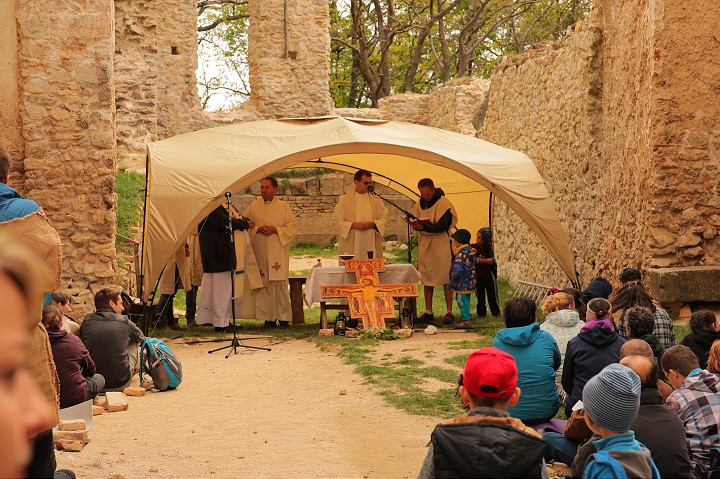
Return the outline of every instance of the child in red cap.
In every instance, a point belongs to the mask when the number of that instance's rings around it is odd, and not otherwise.
[[[418,478],[425,479],[439,477],[467,478],[476,477],[548,477],[543,456],[545,445],[539,434],[526,426],[518,419],[509,417],[508,408],[518,403],[521,391],[517,386],[518,373],[514,358],[509,354],[492,346],[471,352],[459,381],[458,391],[463,405],[469,408],[468,414],[454,419],[450,423],[437,425],[431,436],[431,443]]]

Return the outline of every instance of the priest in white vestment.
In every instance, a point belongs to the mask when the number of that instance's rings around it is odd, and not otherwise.
[[[374,258],[381,258],[383,254],[383,244],[387,221],[388,211],[383,201],[369,193],[368,187],[372,185],[372,174],[366,170],[358,170],[354,176],[355,189],[341,196],[333,215],[333,219],[338,226],[338,254],[354,254],[355,259],[368,259],[368,251],[372,252]]]
[[[410,226],[419,233],[418,250],[418,268],[424,288],[426,311],[418,318],[419,322],[434,323],[434,315],[432,309],[432,300],[435,286],[442,286],[446,304],[447,310],[443,323],[448,324],[454,323],[452,291],[445,288],[448,281],[453,258],[450,236],[450,230],[457,224],[458,218],[454,206],[444,195],[443,189],[435,188],[434,183],[430,178],[424,178],[419,181],[418,186],[421,198],[419,202],[414,205],[412,212],[416,219],[410,221]]]
[[[280,327],[288,327],[292,317],[288,281],[290,243],[296,235],[296,223],[288,204],[276,197],[278,183],[274,177],[265,177],[260,184],[261,197],[249,205],[243,215],[251,220],[254,226],[250,231],[251,243],[262,280],[262,287],[251,291],[246,289],[243,299],[242,318],[253,318],[265,321],[265,328],[275,327],[278,320]]]

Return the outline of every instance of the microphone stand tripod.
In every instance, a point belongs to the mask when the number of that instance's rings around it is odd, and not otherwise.
[[[235,280],[236,270],[234,266],[230,271],[231,289],[231,300],[232,322],[233,337],[230,345],[225,346],[208,351],[209,354],[226,349],[230,349],[225,357],[226,359],[233,353],[237,354],[237,348],[241,347],[249,349],[255,349],[271,351],[270,348],[254,346],[242,345],[237,335],[235,302]],[[233,222],[231,206],[231,192],[225,192],[228,214],[228,222],[227,229],[230,241],[230,245],[234,256],[235,252],[235,246],[233,228]],[[247,247],[245,253],[247,257]],[[243,269],[243,276],[245,274]]]

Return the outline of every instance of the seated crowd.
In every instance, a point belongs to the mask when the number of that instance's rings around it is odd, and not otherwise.
[[[719,329],[713,312],[695,311],[690,320],[691,332],[677,346],[670,316],[644,289],[639,271],[628,267],[621,274],[619,287],[613,292],[607,280],[596,278],[582,294],[576,290],[551,291],[542,306],[547,319],[541,325],[535,320],[536,303],[528,298],[510,298],[504,308],[505,328],[498,331],[491,346],[470,354],[459,380],[458,394],[469,413],[435,428],[419,477],[547,477],[546,465],[555,462],[566,464],[571,477],[595,478],[720,477],[720,354]],[[564,406],[567,421],[555,418],[560,406]]]

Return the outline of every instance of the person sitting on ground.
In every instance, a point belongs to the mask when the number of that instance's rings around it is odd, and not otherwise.
[[[665,438],[647,438],[653,431],[644,432],[649,429],[645,424],[652,424],[655,419],[645,420],[646,414],[654,418],[663,417],[663,413],[655,410],[660,407],[676,420],[675,414],[663,405],[665,398],[672,390],[669,385],[658,379],[659,366],[648,343],[638,339],[630,339],[622,346],[620,354],[620,363],[628,366],[638,374],[642,383],[640,411],[632,429],[636,434],[638,440],[649,448],[660,471],[671,472],[670,476],[662,473],[661,477],[692,477],[684,474],[682,452],[684,448],[687,461],[687,472],[690,473],[689,457],[685,443],[683,425],[679,423],[682,441],[682,446],[671,441],[678,436],[672,433],[678,429],[669,424],[669,436]],[[571,465],[571,477],[581,477],[587,458],[597,450],[592,445],[592,441],[601,437],[593,434],[584,423],[584,409],[573,410],[566,424],[564,434],[548,431],[543,433],[543,438],[547,442],[545,459],[549,462],[558,461]],[[672,453],[661,459],[656,459],[653,445],[659,441],[658,452],[672,448]],[[660,386],[669,389],[664,397],[659,390]],[[645,359],[648,361],[626,360],[630,357]],[[646,372],[641,365],[651,365]],[[635,364],[641,364],[636,369]],[[635,424],[640,424],[637,429]]]
[[[718,326],[715,314],[711,311],[701,310],[692,314],[689,321],[691,332],[682,339],[681,344],[690,348],[698,358],[700,367],[704,369],[706,367],[710,349],[713,343],[720,338],[720,329]]]
[[[470,245],[471,235],[469,231],[465,229],[459,229],[451,235],[453,249],[456,253],[451,267],[450,278],[447,288],[455,293],[456,301],[461,313],[461,327],[472,327],[470,305],[470,299],[471,295],[476,289],[476,271],[475,266],[478,259],[477,251]],[[444,324],[451,324],[453,320],[446,320]]]
[[[652,349],[653,355],[660,364],[664,352],[664,348],[654,334],[655,321],[654,316],[651,310],[647,308],[638,306],[627,309],[625,315],[628,339],[640,339],[648,343]],[[665,379],[664,375],[661,371],[660,379]]]
[[[587,303],[586,321],[579,334],[568,342],[566,350],[561,383],[568,397],[565,403],[566,416],[570,417],[574,405],[581,399],[583,389],[587,381],[598,373],[607,365],[618,362],[621,348],[625,340],[619,337],[611,320],[611,305],[606,299],[596,298]]]
[[[621,349],[620,359],[629,356],[635,355],[650,358],[655,358],[653,351],[648,343],[640,339],[628,339]],[[673,390],[672,386],[666,381],[663,373],[663,379],[658,379],[656,386],[661,393],[663,404]],[[658,374],[662,374],[661,361],[656,357],[659,369]]]
[[[62,313],[54,302],[50,302],[43,310],[43,324],[47,330],[60,383],[60,408],[67,408],[83,402],[89,399],[94,399],[105,384],[104,377],[96,372],[95,364],[80,338],[62,329]]]
[[[105,288],[96,293],[94,299],[96,312],[87,315],[81,325],[80,336],[96,365],[97,372],[105,378],[105,386],[100,392],[121,390],[128,386],[133,376],[139,372],[138,353],[138,345],[146,338],[141,330],[122,313],[123,309],[120,291],[110,288]]]
[[[564,399],[566,395],[561,385],[562,369],[562,362],[564,359],[568,341],[580,333],[583,324],[580,320],[580,316],[574,308],[574,299],[569,293],[558,292],[547,297],[543,303],[542,309],[546,316],[545,321],[541,324],[540,329],[546,331],[552,335],[556,342],[561,354],[561,365],[557,372],[556,381],[561,395]]]
[[[582,293],[583,299],[586,303],[593,299],[598,298],[608,299],[612,291],[612,286],[605,278],[598,276],[591,281]]]
[[[454,419],[451,424],[438,424],[431,435],[431,442],[418,478],[427,479],[438,477],[548,477],[543,457],[544,444],[538,433],[507,413],[509,408],[517,404],[522,392],[518,385],[518,369],[512,356],[496,348],[490,347],[475,351],[469,355],[459,381],[458,392],[462,402],[469,410],[468,414]]]
[[[637,440],[650,450],[653,459],[660,473],[660,477],[673,478],[689,478],[693,477],[683,423],[673,411],[663,404],[661,394],[657,388],[659,367],[658,358],[632,355],[621,359],[620,364],[627,366],[635,372],[641,380],[640,405],[636,419],[632,424],[631,429],[635,434]]]
[[[684,423],[688,449],[696,477],[707,477],[711,469],[710,453],[711,449],[720,447],[720,434],[717,427],[720,422],[720,378],[710,371],[701,369],[697,358],[690,348],[677,344],[664,352],[662,363],[662,367],[668,380],[675,389],[666,400],[666,405],[675,412]],[[720,343],[716,342],[711,349],[708,365],[713,360],[713,353],[720,362]]]
[[[492,315],[497,318],[500,314],[500,310],[497,283],[497,262],[494,254],[493,243],[493,234],[492,229],[488,227],[483,227],[476,234],[476,243],[471,245],[478,253],[478,260],[475,267],[477,279],[476,293],[477,301],[476,309],[478,317],[485,317],[487,313],[486,304],[486,297]]]
[[[51,300],[55,303],[62,314],[62,329],[77,336],[79,333],[80,326],[69,315],[72,311],[70,297],[66,294],[62,292],[57,292],[52,294]]]
[[[659,479],[660,475],[648,449],[635,439],[635,434],[630,429],[638,413],[640,402],[641,382],[639,377],[632,369],[620,364],[610,364],[587,382],[582,394],[586,423],[590,429],[602,437],[592,443],[597,451],[587,461],[583,474],[584,479],[622,477],[621,472],[627,477],[638,477]]]
[[[665,310],[656,303],[640,282],[635,281],[631,281],[626,283],[619,289],[614,292],[609,300],[612,305],[613,309],[614,320],[617,325],[618,334],[623,338],[627,338],[625,311],[634,306],[642,306],[648,308],[653,312],[655,324],[654,333],[657,338],[664,349],[667,349],[675,344],[675,336],[671,319]]]
[[[561,366],[561,357],[559,348],[551,334],[541,329],[535,318],[536,310],[535,302],[528,298],[512,298],[505,304],[504,315],[506,328],[498,331],[493,341],[493,346],[512,355],[517,364],[519,372],[518,386],[522,389],[523,395],[518,403],[509,407],[510,414],[528,424],[535,424],[545,422],[553,418],[559,409],[560,403],[559,394],[555,384],[556,371]]]
[[[586,314],[586,304],[583,299],[582,294],[578,289],[574,288],[564,288],[557,291],[560,292],[570,294],[574,299],[574,309],[578,312],[580,320],[584,323],[586,320],[585,316]]]

